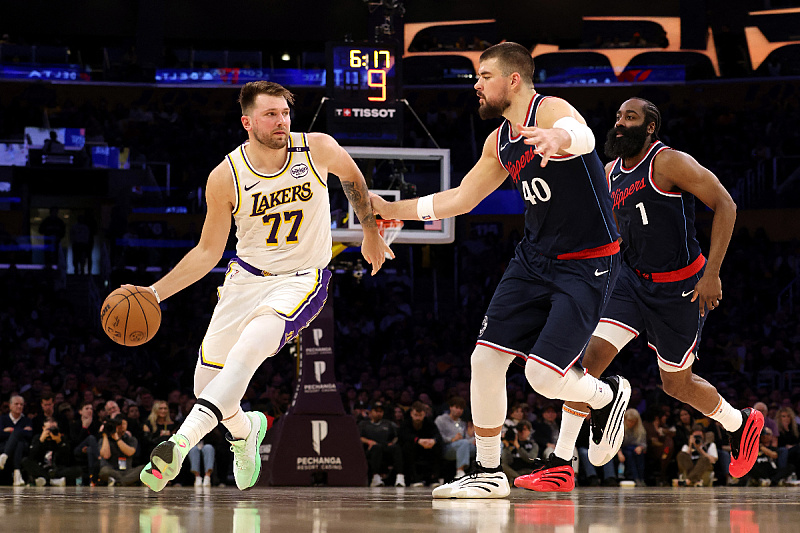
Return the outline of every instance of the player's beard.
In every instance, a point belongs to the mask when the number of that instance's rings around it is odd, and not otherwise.
[[[498,102],[489,102],[485,95],[483,95],[484,99],[483,103],[479,105],[479,115],[481,119],[486,120],[502,117],[505,110],[512,104],[505,93],[499,100]]]
[[[260,144],[270,149],[282,149],[287,146],[288,138],[288,131],[283,137],[275,137],[271,134],[267,134],[253,129],[254,139]]]
[[[609,130],[607,134],[607,138],[604,147],[604,151],[607,157],[612,158],[620,157],[624,159],[636,156],[644,147],[648,137],[647,126],[643,124],[639,126],[619,127],[614,127]],[[622,137],[617,137],[618,132],[622,134]]]

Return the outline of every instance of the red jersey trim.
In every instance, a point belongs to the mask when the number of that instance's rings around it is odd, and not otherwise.
[[[700,254],[692,263],[682,268],[675,271],[656,273],[649,273],[640,271],[637,269],[634,270],[638,276],[646,280],[656,283],[663,283],[681,281],[686,279],[698,273],[704,266],[706,262],[704,255]]]
[[[562,260],[591,259],[590,258],[604,257],[616,254],[620,251],[619,241],[615,241],[613,242],[599,247],[582,250],[577,252],[573,252],[557,255],[557,259]]]

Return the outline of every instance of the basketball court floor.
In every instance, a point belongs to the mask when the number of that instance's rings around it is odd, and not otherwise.
[[[158,495],[143,487],[129,488],[110,487],[22,488],[0,487],[0,531],[11,533],[96,533],[287,533],[292,532],[331,533],[436,532],[459,531],[483,533],[504,532],[603,533],[620,532],[691,533],[696,532],[767,533],[800,531],[800,489],[776,487],[752,488],[579,488],[567,494],[541,494],[514,488],[509,498],[498,500],[431,500],[429,489],[368,488],[257,487],[244,493],[232,488],[168,488]]]

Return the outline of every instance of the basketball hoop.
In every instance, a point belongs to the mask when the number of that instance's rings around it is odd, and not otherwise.
[[[404,224],[402,220],[384,219],[375,219],[380,233],[387,245],[391,245],[399,234]],[[387,252],[385,257],[390,258],[390,256]]]

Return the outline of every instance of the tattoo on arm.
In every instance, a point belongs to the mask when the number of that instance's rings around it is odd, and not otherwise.
[[[352,206],[361,223],[365,227],[375,227],[377,226],[373,212],[369,200],[369,194],[365,184],[363,183],[347,181],[342,180],[341,184],[344,192],[348,200]]]

